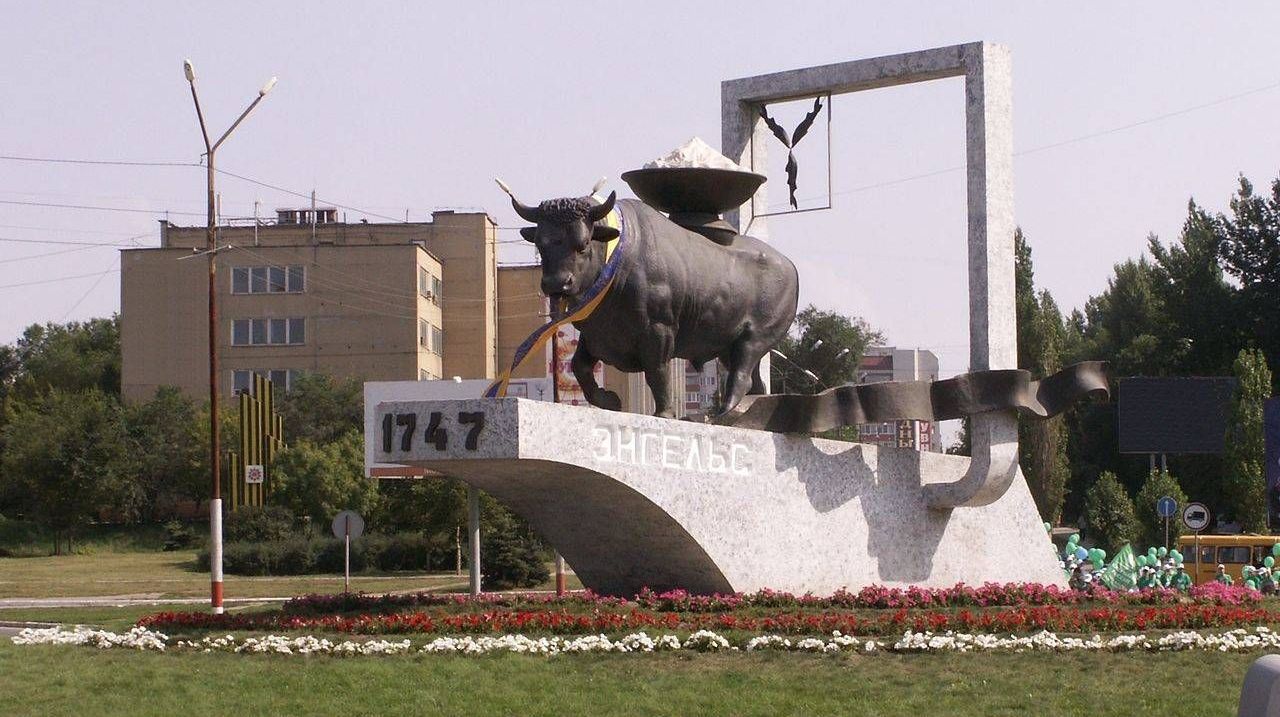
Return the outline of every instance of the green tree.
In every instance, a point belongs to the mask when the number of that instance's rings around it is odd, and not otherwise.
[[[1156,510],[1157,503],[1162,496],[1172,497],[1179,506],[1185,506],[1188,501],[1176,478],[1168,472],[1155,470],[1150,472],[1135,500],[1135,508],[1141,532],[1140,537],[1140,544],[1150,546],[1160,546],[1165,544],[1166,521],[1158,516]],[[1182,532],[1182,523],[1178,517],[1174,516],[1167,521],[1169,546],[1174,546]]]
[[[1280,375],[1280,293],[1280,178],[1272,181],[1270,194],[1255,195],[1252,183],[1240,176],[1238,190],[1230,202],[1231,216],[1219,215],[1216,222],[1219,238],[1219,255],[1224,269],[1240,282],[1240,307],[1249,331],[1267,357],[1272,372],[1273,390],[1280,391],[1280,384],[1274,383]]]
[[[150,522],[164,517],[157,512],[165,505],[180,499],[193,499],[197,501],[207,496],[209,479],[207,410],[203,411],[176,387],[161,387],[149,402],[126,406],[122,409],[127,443],[125,469],[129,478],[116,498],[115,504],[126,519]]]
[[[356,378],[338,379],[324,373],[304,373],[294,381],[288,393],[283,395],[276,408],[283,420],[286,442],[290,444],[303,441],[324,444],[338,440],[349,431],[363,431],[363,384]]]
[[[1035,292],[1031,249],[1020,228],[1015,233],[1015,302],[1017,329],[1018,366],[1039,378],[1060,370],[1067,330],[1056,303],[1048,291]],[[1020,465],[1040,514],[1044,520],[1056,524],[1060,520],[1070,474],[1067,456],[1066,427],[1061,417],[1045,420],[1021,416],[1019,420]]]
[[[1139,527],[1133,503],[1128,494],[1113,472],[1105,472],[1088,491],[1085,500],[1085,514],[1091,536],[1113,554],[1125,544],[1133,542],[1137,539]]]
[[[1262,533],[1267,531],[1267,501],[1264,468],[1264,406],[1271,393],[1272,377],[1263,354],[1260,350],[1244,350],[1239,353],[1234,366],[1237,385],[1232,404],[1225,445],[1225,461],[1228,476],[1227,489],[1230,510],[1245,532]]]
[[[118,397],[120,393],[121,357],[118,315],[108,319],[93,319],[83,322],[36,324],[29,326],[15,346],[16,359],[19,367],[12,378],[13,389],[21,398],[31,398],[56,389],[68,392],[96,389],[107,395]]]
[[[1203,376],[1222,375],[1229,371],[1237,351],[1244,341],[1236,289],[1227,282],[1218,259],[1219,238],[1215,219],[1192,201],[1178,241],[1166,247],[1154,236],[1148,238],[1148,248],[1152,258],[1153,288],[1160,301],[1163,315],[1163,345],[1173,352],[1178,374]]]
[[[320,444],[307,440],[298,441],[279,453],[271,468],[272,488],[267,502],[290,509],[297,516],[307,516],[317,525],[326,525],[338,511],[349,509],[368,516],[378,508],[379,498],[376,480],[364,477],[363,435],[355,431],[348,431],[332,443]]]
[[[384,532],[411,531],[420,532],[446,540],[452,540],[460,529],[464,529],[467,523],[466,486],[458,479],[443,477],[432,477],[420,480],[378,480],[380,503],[377,523]]]
[[[11,406],[11,416],[3,431],[4,452],[0,460],[7,492],[18,500],[20,509],[30,518],[53,533],[55,553],[60,553],[62,539],[69,545],[78,528],[91,520],[102,505],[110,503],[119,491],[125,442],[117,402],[96,388],[77,393],[55,390],[30,402]]]
[[[771,360],[772,381],[775,392],[816,393],[831,387],[853,382],[855,370],[867,347],[884,341],[884,336],[859,317],[848,317],[834,312],[824,311],[810,305],[798,313],[790,335],[783,339],[776,348],[787,358]],[[818,378],[806,374],[806,370]]]
[[[485,494],[482,499],[481,563],[485,589],[492,590],[535,587],[549,578],[547,563],[552,557],[538,538],[525,523]]]

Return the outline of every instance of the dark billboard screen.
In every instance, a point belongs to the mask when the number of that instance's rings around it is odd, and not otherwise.
[[[1212,454],[1222,453],[1227,419],[1236,382],[1232,377],[1173,377],[1169,378],[1125,378],[1119,380],[1119,448],[1121,453]]]

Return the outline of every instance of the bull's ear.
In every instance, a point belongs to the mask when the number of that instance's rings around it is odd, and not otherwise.
[[[522,227],[519,231],[522,237],[527,241],[532,243],[536,243],[537,227]]]
[[[617,228],[597,224],[593,228],[592,240],[606,242],[618,238],[620,234]]]

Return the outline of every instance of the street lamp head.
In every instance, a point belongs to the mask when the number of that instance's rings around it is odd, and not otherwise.
[[[194,82],[195,78],[195,74],[193,65],[189,59],[184,59],[183,66],[184,74],[188,82]]]
[[[824,343],[824,339],[817,339],[813,345],[813,351],[819,349]]]
[[[835,359],[838,360],[842,358],[850,353],[850,349],[847,347],[843,348],[836,354]]]
[[[259,92],[260,97],[265,95],[273,88],[277,81],[277,77],[273,76],[263,85]]]

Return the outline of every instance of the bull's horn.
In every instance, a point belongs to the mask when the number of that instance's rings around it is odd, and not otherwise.
[[[591,190],[588,196],[593,196],[597,193],[604,187],[607,182],[608,177],[601,177],[596,183]]]
[[[616,191],[611,193],[602,204],[593,206],[588,209],[587,219],[590,224],[604,219],[613,210],[616,199]]]
[[[499,186],[511,199],[515,211],[521,218],[532,223],[538,223],[538,209],[522,204],[515,196],[513,192],[507,184],[499,178],[495,177],[495,181]]]

